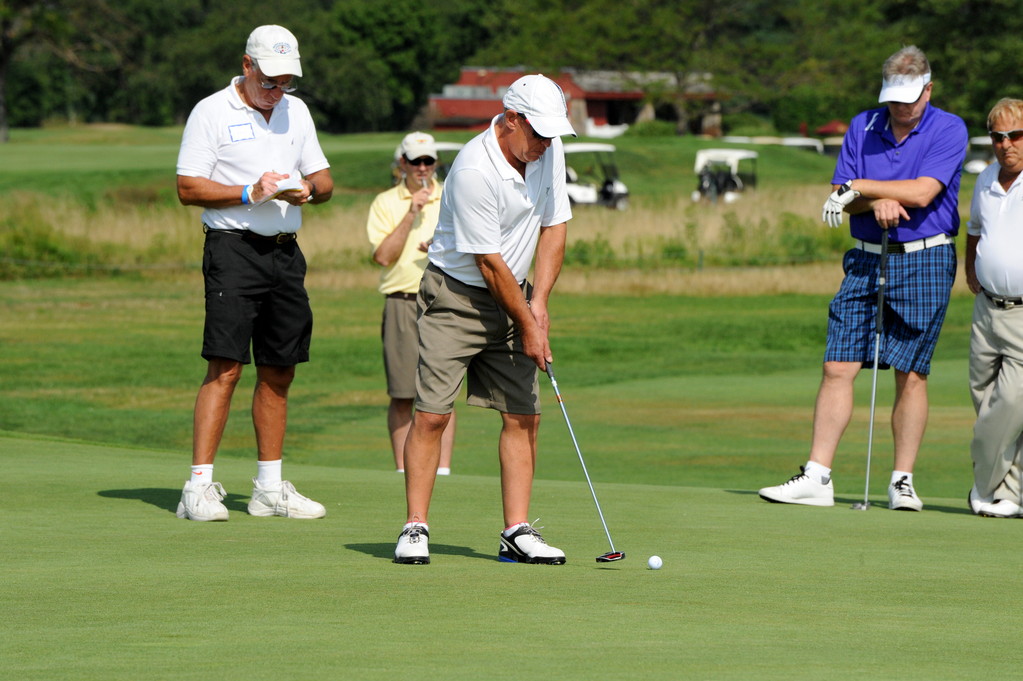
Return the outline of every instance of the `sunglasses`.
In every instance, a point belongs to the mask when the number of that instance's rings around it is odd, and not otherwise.
[[[285,84],[278,84],[267,81],[260,77],[259,82],[263,90],[271,90],[278,88],[284,93],[290,93],[296,91],[297,87],[294,80],[292,80]]]
[[[425,157],[420,157],[414,160],[411,160],[406,157],[405,159],[408,164],[415,166],[431,166],[436,163],[436,159],[424,156]]]
[[[1017,130],[1005,131],[988,131],[993,144],[996,144],[1006,139],[1012,142],[1016,142],[1023,138],[1023,129],[1015,129]]]
[[[526,117],[519,115],[525,123],[526,122],[532,135],[535,140],[540,141],[549,141],[553,139],[552,137],[546,137],[539,135],[530,123]]]

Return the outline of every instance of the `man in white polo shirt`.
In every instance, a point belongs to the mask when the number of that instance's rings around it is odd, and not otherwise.
[[[316,519],[325,515],[324,506],[299,494],[290,482],[282,479],[281,462],[287,412],[287,395],[298,363],[308,361],[313,319],[303,281],[307,265],[296,240],[303,205],[329,201],[334,183],[305,103],[287,93],[293,92],[302,73],[297,39],[283,26],[261,25],[250,34],[242,61],[243,75],[233,79],[228,87],[198,102],[186,123],[177,165],[178,198],[185,205],[201,206],[206,239],[203,260],[206,312],[202,354],[209,366],[195,403],[192,472],[183,489],[177,517],[200,521],[228,520],[224,487],[213,479],[213,465],[243,366],[250,362],[250,344],[257,371],[252,410],[258,453],[257,475],[248,509],[250,515]]]
[[[564,254],[567,221],[573,216],[565,188],[565,161],[560,135],[576,135],[568,119],[564,95],[555,82],[541,75],[527,75],[512,83],[503,99],[504,112],[494,118],[488,130],[471,140],[459,153],[446,180],[439,221],[418,296],[420,344],[414,419],[405,446],[407,520],[396,545],[394,563],[421,564],[430,563],[428,514],[440,453],[440,440],[463,380],[467,377],[468,404],[498,410],[503,417],[499,446],[505,531],[500,534],[499,560],[511,562],[563,564],[565,553],[549,545],[528,521],[540,410],[538,372],[553,360],[548,337],[548,299],[560,271]],[[534,254],[536,258],[533,285],[526,281]]]
[[[969,496],[970,507],[975,514],[992,517],[1021,517],[1021,455],[1023,451],[1023,256],[1023,182],[1019,179],[1023,168],[1023,100],[1006,98],[998,101],[989,114],[987,121],[997,162],[992,164],[978,176],[973,195],[967,240],[966,269],[968,287],[976,296],[973,317],[970,353],[970,390],[977,415],[971,449],[975,482]]]

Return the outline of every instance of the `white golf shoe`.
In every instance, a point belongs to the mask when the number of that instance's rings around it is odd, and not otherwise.
[[[980,510],[982,506],[989,504],[993,501],[993,497],[981,497],[975,484],[970,490],[968,497],[968,501],[971,512],[976,515],[980,515]]]
[[[420,523],[412,523],[400,533],[395,550],[395,556],[393,562],[397,564],[430,564],[429,547],[429,532],[427,526]]]
[[[759,490],[759,496],[768,502],[819,506],[834,506],[834,494],[832,482],[830,478],[824,483],[813,479],[805,473],[804,467],[800,467],[800,474],[795,475],[788,481],[778,486],[766,487]]]
[[[297,492],[293,484],[289,481],[283,481],[277,486],[261,487],[257,479],[253,479],[254,486],[251,499],[248,504],[248,511],[250,515],[261,517],[278,516],[299,519],[316,519],[324,517],[326,513],[325,507],[321,504],[306,497]]]
[[[189,481],[184,484],[181,498],[176,511],[176,517],[197,521],[227,521],[229,516],[228,508],[221,502],[227,494],[220,482],[198,483],[194,484]]]
[[[906,476],[902,476],[900,479],[891,483],[888,489],[889,505],[890,510],[921,511],[923,504],[916,494],[911,484]]]
[[[561,565],[567,561],[563,551],[549,545],[535,528],[530,524],[524,523],[510,536],[506,536],[502,531],[500,538],[499,561],[533,564],[540,564]]]
[[[1023,510],[1017,502],[1005,499],[1000,499],[989,503],[980,503],[976,514],[984,517],[1005,518],[1013,518],[1023,516]]]

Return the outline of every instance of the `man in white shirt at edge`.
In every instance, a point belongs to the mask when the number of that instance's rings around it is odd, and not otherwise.
[[[974,514],[991,517],[1018,517],[1022,515],[1020,481],[1023,446],[1023,256],[1023,182],[1019,179],[1023,168],[1023,100],[1005,98],[996,103],[988,116],[987,122],[997,162],[992,164],[979,175],[973,195],[967,233],[966,267],[967,285],[976,296],[971,334],[970,359],[970,391],[977,415],[971,447],[975,483],[969,494],[970,507]]]
[[[572,215],[565,187],[565,161],[560,135],[576,135],[568,119],[564,94],[555,82],[541,75],[527,75],[512,83],[503,99],[504,112],[493,119],[490,128],[463,146],[446,180],[439,221],[418,294],[420,345],[414,418],[405,446],[407,521],[397,541],[394,562],[402,564],[430,563],[428,514],[440,453],[440,440],[464,377],[470,405],[493,408],[502,414],[502,427],[498,449],[501,466],[504,530],[500,535],[499,559],[507,562],[563,564],[565,553],[549,545],[528,521],[540,411],[538,372],[553,360],[549,342],[548,300],[563,263],[567,222]],[[526,280],[534,253],[536,257],[532,287]]]
[[[229,86],[196,104],[184,129],[177,167],[177,189],[181,204],[204,207],[203,224],[206,235],[203,263],[206,309],[202,354],[209,366],[195,404],[192,469],[177,510],[177,517],[199,521],[228,520],[224,487],[213,479],[213,464],[228,417],[232,396],[251,354],[258,369],[251,411],[258,450],[257,474],[248,508],[250,515],[316,519],[325,516],[325,507],[299,494],[290,482],[282,479],[281,464],[287,412],[287,395],[298,363],[308,361],[313,318],[304,285],[306,263],[295,237],[301,225],[301,206],[330,200],[334,183],[305,103],[290,95],[302,73],[297,40],[286,28],[268,24],[251,31],[242,60],[243,76],[235,77]]]

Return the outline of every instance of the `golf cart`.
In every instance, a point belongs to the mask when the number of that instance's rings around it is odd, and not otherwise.
[[[629,192],[625,184],[619,179],[618,170],[614,159],[615,145],[603,143],[565,143],[564,147],[567,177],[566,188],[572,205],[599,205],[620,210],[627,209]]]
[[[705,197],[715,204],[720,196],[725,203],[731,203],[738,199],[742,192],[756,187],[756,162],[759,154],[753,150],[735,149],[704,149],[697,152],[694,170],[698,178],[698,186],[692,195],[693,202]]]
[[[443,181],[451,161],[453,160],[457,153],[463,146],[462,143],[437,141],[435,145],[438,155],[437,166],[435,172],[437,178]],[[399,143],[395,150],[391,166],[391,184],[396,186],[401,180],[401,171],[398,162],[401,156],[401,147]],[[445,155],[449,160],[445,162]],[[443,152],[451,152],[446,154]]]
[[[970,137],[968,141],[968,149],[966,158],[963,169],[967,172],[973,174],[978,174],[984,170],[987,166],[995,160],[992,143],[990,136],[980,136]]]

